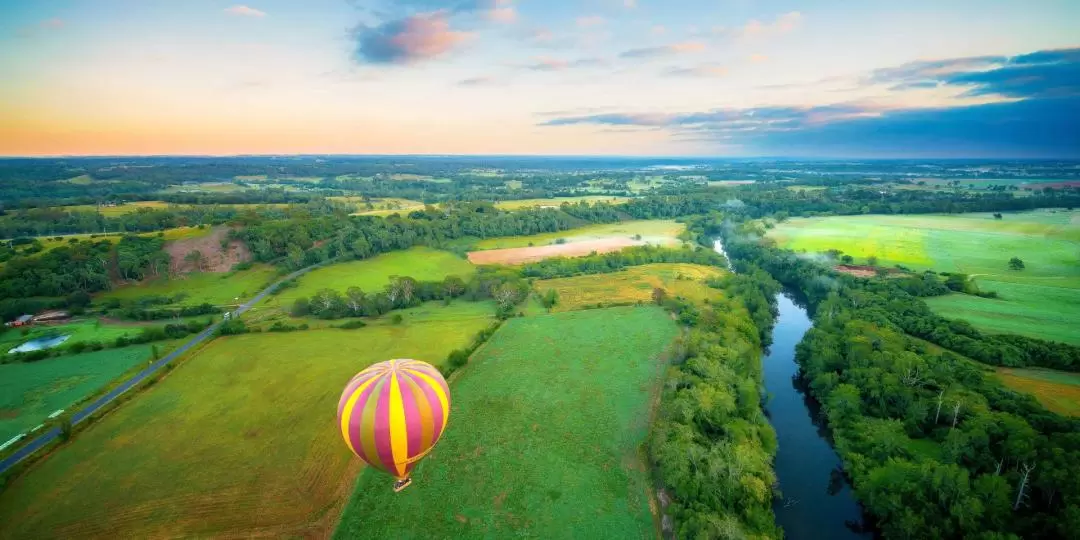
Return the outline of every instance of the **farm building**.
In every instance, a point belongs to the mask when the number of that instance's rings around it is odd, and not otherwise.
[[[16,327],[26,326],[32,323],[33,315],[25,314],[20,316],[13,321],[7,323],[7,326]]]

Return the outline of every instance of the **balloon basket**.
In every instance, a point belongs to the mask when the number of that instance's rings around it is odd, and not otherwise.
[[[393,489],[395,493],[400,492],[409,486],[412,482],[412,478],[406,478],[395,481],[393,485]]]

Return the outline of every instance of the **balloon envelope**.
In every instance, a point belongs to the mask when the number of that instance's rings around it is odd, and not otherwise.
[[[416,463],[434,447],[445,429],[450,409],[450,397],[446,381],[436,368],[425,362],[406,359],[395,359],[374,364],[359,373],[348,383],[339,401],[338,419],[341,432],[348,447],[366,463],[399,479],[408,477]]]

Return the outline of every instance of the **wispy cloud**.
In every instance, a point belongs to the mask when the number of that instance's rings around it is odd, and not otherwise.
[[[758,20],[752,20],[742,27],[741,32],[742,36],[749,38],[762,38],[780,35],[790,32],[801,26],[803,18],[802,14],[797,11],[793,11],[781,15],[771,22],[762,22]]]
[[[469,38],[471,34],[451,29],[446,12],[431,12],[410,16],[403,19],[391,21],[375,27],[360,26],[353,30],[356,46],[354,58],[362,63],[385,64],[407,64],[433,59],[449,52]]]
[[[628,9],[632,9],[637,7],[637,1],[635,0],[623,0],[623,6]]]
[[[593,27],[602,25],[606,23],[606,19],[600,16],[594,15],[592,16],[585,16],[577,18],[576,21],[577,26],[583,28]]]
[[[749,61],[755,63],[761,63],[765,62],[769,60],[769,56],[762,54],[751,54],[748,58]]]
[[[654,25],[650,30],[650,34],[656,36],[664,35],[667,31],[666,27],[662,25]]]
[[[650,58],[666,56],[684,53],[692,53],[701,52],[706,49],[706,45],[701,42],[685,42],[662,46],[633,49],[627,50],[620,54],[620,58]]]
[[[458,82],[458,85],[470,87],[483,86],[488,86],[496,84],[498,81],[492,77],[480,76],[481,77],[476,77],[464,79]]]
[[[57,18],[51,18],[41,22],[40,26],[45,29],[58,29],[63,28],[66,24],[64,20]]]
[[[584,58],[573,60],[545,57],[537,57],[534,62],[522,66],[522,68],[533,71],[543,71],[547,72],[581,68],[600,67],[608,65],[607,61],[600,58]]]
[[[722,77],[728,75],[728,71],[725,67],[715,64],[701,64],[703,65],[688,67],[672,67],[662,73],[667,76],[686,77]]]
[[[486,18],[491,21],[507,24],[516,22],[518,18],[518,14],[516,10],[512,5],[511,0],[495,0],[485,12]]]
[[[249,17],[254,17],[258,18],[265,17],[267,13],[258,9],[256,9],[246,5],[235,5],[225,9],[225,12],[231,15]]]

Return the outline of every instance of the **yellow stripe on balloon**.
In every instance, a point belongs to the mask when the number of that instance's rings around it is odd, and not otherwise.
[[[439,432],[434,434],[436,441],[445,429],[448,423],[449,411],[448,400],[441,385],[433,378],[429,375],[420,371],[408,369],[409,373],[421,378],[431,387],[438,397],[443,415],[443,420],[441,428]]]
[[[355,454],[359,454],[354,447],[349,431],[349,424],[356,402],[362,394],[366,388],[376,381],[378,377],[373,378],[361,384],[353,393],[349,398],[343,411],[340,427],[344,438],[351,451]]]
[[[389,417],[390,438],[393,461],[397,477],[405,477],[405,470],[408,459],[408,452],[407,429],[402,395],[398,380],[397,371],[391,373],[390,389]]]

